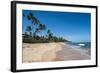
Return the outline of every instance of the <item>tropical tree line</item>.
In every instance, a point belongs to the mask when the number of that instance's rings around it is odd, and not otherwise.
[[[34,16],[33,12],[29,12],[26,16],[23,12],[23,18],[24,16],[27,20],[28,21],[29,21],[33,24],[26,26],[26,28],[25,32],[23,32],[22,36],[23,34],[23,42],[26,43],[41,43],[54,42],[64,42],[69,41],[61,37],[58,37],[54,36],[50,29],[47,29],[45,24],[43,24],[39,21],[41,20],[39,20]],[[45,35],[41,35],[42,30],[43,31],[46,31],[46,34]]]

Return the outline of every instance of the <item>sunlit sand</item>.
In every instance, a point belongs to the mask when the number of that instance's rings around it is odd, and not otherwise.
[[[90,59],[90,56],[88,51],[84,51],[78,48],[73,49],[69,44],[61,43],[63,42],[57,43],[59,42],[55,43],[41,43],[33,44],[23,43],[23,54],[22,52],[23,60],[22,58],[23,63],[39,62],[44,62],[48,61],[46,62],[51,61],[60,61],[75,60],[85,60]]]

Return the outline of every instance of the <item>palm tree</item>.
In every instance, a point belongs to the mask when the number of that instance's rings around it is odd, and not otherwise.
[[[27,26],[26,31],[28,31],[29,35],[29,37],[32,37],[32,31],[31,33],[32,29],[31,26]]]
[[[40,24],[39,27],[39,32],[43,31],[41,30],[46,30],[46,26],[44,24]]]
[[[53,36],[53,33],[49,30],[47,32],[49,41]]]
[[[47,34],[49,34],[51,32],[48,28]]]
[[[36,37],[36,33],[41,31],[38,29],[40,28],[36,28],[34,34],[33,32],[34,38]]]
[[[34,33],[35,36],[38,32],[42,32],[41,31],[46,29],[46,26],[42,24],[40,24],[38,28],[37,27]]]
[[[38,25],[40,24],[40,21],[34,16],[32,12],[31,12],[27,15],[27,19],[30,20],[31,20],[32,24],[33,36],[36,36],[37,26]]]
[[[33,14],[31,13],[30,12],[27,16],[27,19],[30,20],[33,18]]]
[[[39,27],[40,30],[45,30],[46,28],[46,26],[42,24],[40,24]]]
[[[35,25],[38,25],[40,22],[33,14],[31,11],[27,16],[27,19],[33,21],[31,22]]]

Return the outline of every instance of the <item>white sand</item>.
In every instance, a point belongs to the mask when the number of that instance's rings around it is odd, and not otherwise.
[[[46,43],[32,44],[23,43],[23,61],[24,63],[35,62],[51,61],[68,60],[81,60],[90,59],[90,56],[84,52],[79,49],[73,49],[69,46],[71,45],[67,45],[64,43]]]

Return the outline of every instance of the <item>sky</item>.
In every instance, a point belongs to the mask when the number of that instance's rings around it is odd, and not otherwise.
[[[41,23],[46,25],[46,28],[49,29],[50,29],[54,36],[62,37],[70,41],[77,42],[90,42],[91,28],[91,14],[89,13],[81,13],[77,12],[79,13],[73,12],[63,12],[47,11],[41,11],[27,10],[23,10],[23,13],[26,15],[31,11],[38,20],[40,20]],[[30,21],[26,19],[28,18],[22,17],[22,29],[24,33],[26,29],[26,25],[27,26],[32,24],[31,21]],[[42,31],[41,34],[46,34],[46,31]]]

